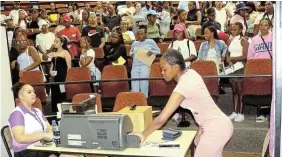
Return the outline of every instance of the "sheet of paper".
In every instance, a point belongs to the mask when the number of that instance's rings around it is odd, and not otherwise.
[[[137,49],[136,58],[137,59],[146,65],[150,67],[151,67],[152,64],[156,57],[153,53],[152,55],[148,57],[147,54],[148,50],[146,50],[142,47],[141,47]]]
[[[117,64],[116,62],[112,62],[112,65],[124,65],[126,61],[121,55],[117,60]]]

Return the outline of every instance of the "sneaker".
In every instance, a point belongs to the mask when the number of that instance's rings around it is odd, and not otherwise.
[[[172,118],[172,120],[176,122],[176,124],[179,124],[181,122],[182,118],[181,114],[179,113],[178,113],[174,114],[174,116]]]
[[[230,120],[234,120],[238,115],[237,113],[233,112],[229,117]]]
[[[236,122],[240,122],[244,121],[244,115],[242,114],[238,114],[236,118],[233,120]]]
[[[172,118],[172,120],[177,121],[179,121],[177,120],[181,118],[180,113],[175,113]]]
[[[266,117],[261,115],[262,116],[260,116],[256,118],[256,122],[261,123],[267,121],[267,118]]]

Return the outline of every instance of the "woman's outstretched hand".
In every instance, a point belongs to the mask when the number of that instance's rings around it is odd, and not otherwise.
[[[140,141],[140,147],[144,142],[146,137],[141,133],[132,133],[129,135],[134,135],[139,137]]]

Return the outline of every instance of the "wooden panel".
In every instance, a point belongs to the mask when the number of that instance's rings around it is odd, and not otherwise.
[[[79,7],[85,6],[84,5],[84,3],[77,3]]]
[[[97,2],[85,2],[91,6],[94,6],[92,5],[96,6],[97,4]]]
[[[68,11],[68,9],[66,8],[60,8],[56,10],[60,13],[67,13]]]
[[[29,4],[31,2],[29,1],[20,1],[20,4]]]
[[[66,4],[55,4],[56,8],[65,8],[69,6]]]
[[[40,9],[50,9],[50,5],[40,5]]]
[[[1,11],[1,14],[3,14],[7,16],[9,15],[10,11]]]

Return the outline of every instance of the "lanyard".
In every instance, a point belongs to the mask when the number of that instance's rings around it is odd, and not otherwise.
[[[38,116],[35,110],[32,111],[36,114],[34,114],[34,118],[39,122],[42,128],[42,129],[44,133],[44,125]]]

